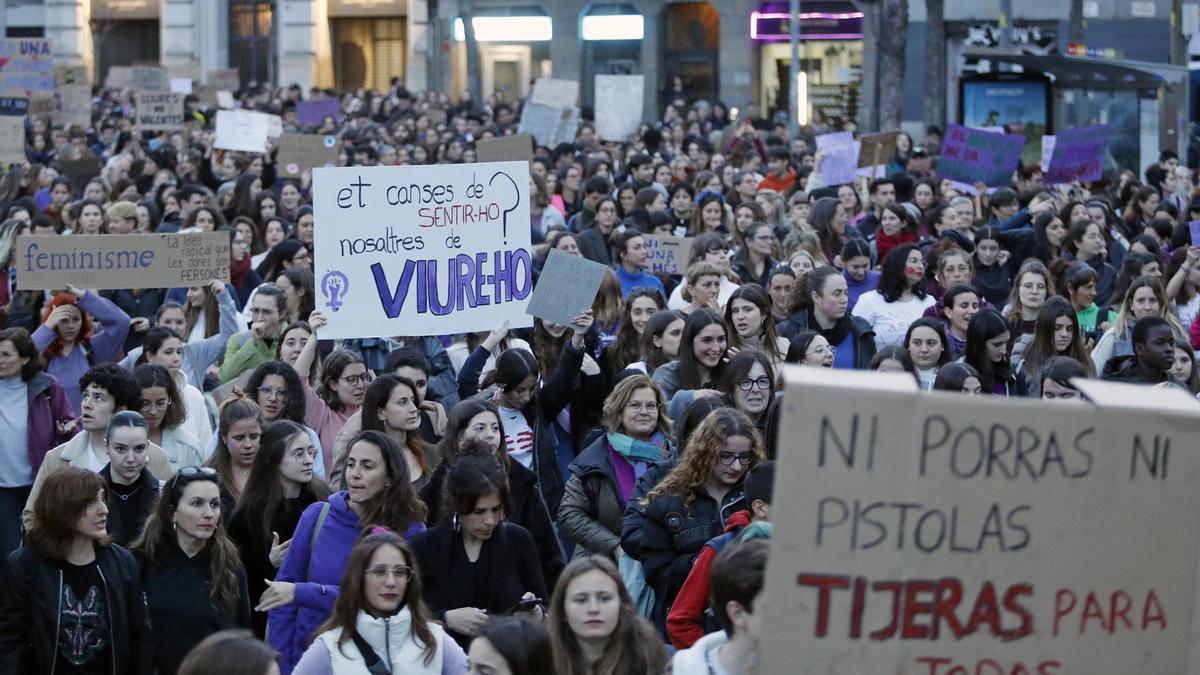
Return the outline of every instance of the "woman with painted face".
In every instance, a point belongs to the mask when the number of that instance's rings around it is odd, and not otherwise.
[[[555,659],[554,672],[564,675],[596,675],[608,673],[660,673],[667,667],[668,661],[661,638],[647,621],[640,616],[617,567],[609,558],[596,555],[575,560],[568,566],[554,591],[550,607],[549,623]]]
[[[78,385],[79,380],[92,364],[115,361],[130,329],[130,317],[110,301],[92,292],[69,286],[68,291],[54,295],[41,311],[42,322],[31,335],[38,352],[43,354],[46,364],[45,371],[57,379],[65,391],[73,409],[78,410],[83,397]],[[104,327],[98,332],[93,333],[93,326],[97,321]]]
[[[947,340],[947,349],[950,353],[952,358],[957,358],[965,353],[968,330],[971,319],[980,311],[982,302],[977,291],[969,285],[959,284],[949,287],[943,296],[942,317],[944,321],[945,329],[944,333]]]
[[[723,372],[727,351],[728,329],[724,321],[715,311],[705,309],[689,315],[684,325],[677,359],[661,366],[655,370],[652,377],[669,402],[679,390],[709,390],[711,394],[716,394],[715,383],[719,381]]]
[[[1091,220],[1080,220],[1070,224],[1067,237],[1067,252],[1062,257],[1068,261],[1077,260],[1090,266],[1097,274],[1097,286],[1095,302],[1101,306],[1109,305],[1110,299],[1121,300],[1112,297],[1117,277],[1116,269],[1106,260],[1108,245],[1100,225]]]
[[[215,470],[205,467],[187,467],[166,482],[162,494],[132,549],[140,564],[147,605],[155,634],[154,661],[158,673],[174,673],[190,649],[210,635],[225,629],[250,627],[250,604],[245,573],[236,548],[226,533],[221,514],[220,478]]]
[[[446,476],[444,522],[410,539],[421,571],[424,598],[436,619],[442,622],[460,646],[468,643],[490,616],[519,612],[541,619],[547,593],[535,543],[527,529],[504,520],[509,502],[509,491],[503,468],[492,458],[468,456],[459,458],[450,468]]]
[[[105,480],[87,469],[66,467],[47,477],[35,501],[33,524],[27,534],[25,546],[10,555],[0,574],[0,673],[88,672],[109,675],[149,675],[155,672],[153,641],[137,562],[127,550],[113,543],[107,529],[108,512]],[[91,638],[71,640],[87,634]]]
[[[1014,359],[1014,370],[1023,376],[1029,384],[1027,396],[1040,399],[1039,374],[1051,357],[1066,356],[1090,367],[1091,363],[1088,352],[1084,344],[1075,310],[1070,301],[1056,295],[1045,302],[1038,314],[1033,339],[1020,360]],[[1094,373],[1089,373],[1089,377],[1094,377]]]
[[[280,419],[268,425],[261,438],[260,445],[242,499],[229,518],[229,535],[238,549],[240,558],[246,569],[250,598],[259,598],[266,589],[266,580],[274,578],[291,543],[291,537],[303,511],[311,504],[328,498],[329,490],[315,473],[314,468],[317,451],[304,427],[290,420]],[[264,638],[266,633],[267,615],[256,611],[251,618],[255,635]]]
[[[350,553],[341,583],[342,590],[331,615],[318,629],[318,634],[293,671],[296,675],[330,675],[353,672],[373,672],[383,664],[389,672],[419,675],[464,675],[468,667],[466,654],[441,625],[433,621],[422,599],[423,591],[416,556],[400,536],[384,528],[376,527],[368,530]]]
[[[734,329],[729,335],[730,345],[736,349],[755,349],[763,351],[776,363],[782,362],[784,356],[787,352],[789,341],[778,334],[774,317],[771,311],[771,299],[762,288],[753,282],[742,286],[732,295],[725,309],[725,322]]]
[[[792,339],[800,333],[810,330],[820,333],[822,337],[836,352],[834,367],[864,369],[876,352],[875,332],[867,320],[848,313],[849,301],[849,290],[844,275],[833,266],[822,266],[798,282],[792,296],[792,315],[778,327],[782,336]]]
[[[657,592],[653,620],[660,627],[664,626],[666,613],[690,571],[694,557],[708,540],[722,532],[730,515],[744,508],[742,482],[747,471],[755,464],[764,460],[761,437],[751,420],[743,412],[722,407],[709,414],[691,436],[679,460],[664,478],[640,500],[631,500],[623,518],[621,545],[626,554],[642,563],[646,581]]]
[[[1166,319],[1178,337],[1182,338],[1186,337],[1186,332],[1171,313],[1162,287],[1156,279],[1149,277],[1138,277],[1130,286],[1118,311],[1112,326],[1105,330],[1092,352],[1091,357],[1095,372],[1104,373],[1106,364],[1113,358],[1133,355],[1132,328],[1134,324],[1144,318],[1155,316]]]
[[[969,324],[966,348],[962,361],[974,367],[979,374],[983,393],[1003,396],[1024,396],[1026,387],[1025,378],[1014,372],[1011,365],[1010,354],[1011,335],[1007,321],[994,309],[984,309],[975,315]]]
[[[951,351],[946,342],[943,323],[935,318],[923,317],[912,323],[905,336],[904,345],[912,359],[918,382],[923,390],[931,390],[939,368],[951,361]]]
[[[577,316],[571,326],[572,336],[564,345],[554,370],[540,387],[538,381],[541,374],[535,356],[525,349],[508,349],[496,359],[496,368],[479,383],[479,372],[492,350],[508,333],[507,323],[492,332],[467,360],[458,376],[460,397],[464,400],[476,395],[481,383],[484,388],[492,387],[491,394],[485,393],[499,409],[507,449],[512,459],[535,472],[548,508],[552,514],[557,512],[564,481],[558,454],[557,440],[550,426],[574,396],[585,350],[585,337],[592,324],[592,314],[589,310]]]
[[[106,482],[108,499],[108,530],[115,543],[126,547],[137,537],[159,494],[161,484],[146,468],[149,446],[147,422],[140,414],[132,411],[117,412],[110,420],[105,438],[105,446],[110,462],[99,473]]]
[[[918,248],[911,244],[903,244],[894,248],[883,261],[878,289],[862,294],[852,313],[872,325],[877,349],[889,345],[900,344],[909,325],[923,315],[924,311],[935,303],[935,299],[925,291],[925,259]]]
[[[647,375],[637,374],[620,380],[604,403],[604,434],[583,450],[570,465],[570,473],[558,514],[559,527],[576,542],[575,558],[591,554],[606,555],[615,560],[620,542],[621,519],[637,480],[651,465],[673,455],[671,423],[667,415],[667,405],[662,393]]]
[[[370,525],[381,525],[410,538],[424,529],[425,508],[413,490],[402,450],[389,436],[376,431],[365,431],[351,441],[345,472],[347,489],[333,494],[328,501],[311,503],[302,514],[274,581],[269,581],[255,608],[257,612],[268,612],[268,642],[281,653],[281,671],[289,674],[311,641],[316,628],[330,615],[340,590],[339,586],[351,549],[363,529]]]

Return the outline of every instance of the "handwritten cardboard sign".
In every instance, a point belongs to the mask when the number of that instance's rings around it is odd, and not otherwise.
[[[13,163],[22,163],[26,162],[25,145],[25,121],[24,117],[8,116],[0,116],[0,165],[6,166]]]
[[[317,306],[330,320],[322,336],[331,339],[359,337],[414,336],[488,330],[508,320],[513,327],[532,325],[525,311],[533,287],[527,162],[500,162],[496,163],[420,166],[326,167],[313,169]]]
[[[52,116],[53,124],[65,127],[78,126],[85,129],[91,127],[92,115],[92,89],[90,84],[83,84],[65,85],[55,88],[54,92],[55,100],[55,106]]]
[[[613,141],[624,141],[639,130],[642,120],[642,112],[645,85],[643,75],[607,75],[597,74],[594,81],[596,130],[601,139]]]
[[[216,118],[216,136],[214,142],[214,148],[256,153],[261,153],[265,151],[270,124],[270,116],[264,113],[246,110],[218,110]]]
[[[1091,126],[1066,129],[1056,133],[1056,138],[1044,179],[1046,183],[1066,183],[1075,180],[1098,180],[1102,177],[1104,154],[1107,146],[1110,130],[1109,125],[1095,125]]]
[[[171,234],[81,235],[19,236],[13,262],[21,278],[17,287],[23,290],[57,290],[69,285],[93,289],[162,288],[204,285],[216,278],[228,282],[230,269],[230,238],[226,232]]]
[[[968,128],[952,123],[947,128],[938,165],[939,176],[970,185],[981,182],[990,187],[1008,186],[1012,182],[1013,174],[1017,167],[1026,139],[1019,135],[996,133]]]
[[[241,87],[239,70],[235,68],[208,70],[207,84],[216,86],[218,90],[223,90],[233,92],[238,91]]]
[[[918,391],[910,375],[788,367],[772,508],[774,531],[762,599],[761,673],[880,673],[907,675],[999,673],[1113,675],[1199,672],[1190,658],[1197,584],[1200,453],[1194,451],[1200,407],[1185,391],[1091,381],[1079,383],[1092,402],[1047,401]]]
[[[50,40],[39,38],[14,38],[0,40],[0,92],[23,92],[27,93],[53,90],[55,85],[54,74],[54,63]]]
[[[131,87],[136,91],[169,91],[169,78],[166,68],[154,66],[133,66],[130,71]]]
[[[285,133],[280,137],[278,145],[277,164],[281,176],[289,177],[300,177],[305,171],[316,167],[329,166],[336,166],[338,160],[339,148],[335,137],[331,135]]]
[[[562,143],[570,143],[574,141],[581,120],[579,109],[574,107],[566,108],[557,108],[529,102],[523,109],[522,115],[518,128],[519,133],[532,135],[540,145],[552,148]]]
[[[858,159],[858,168],[867,168],[889,163],[895,155],[897,139],[901,133],[897,130],[865,135],[860,139],[860,153]]]
[[[829,134],[823,134],[816,136],[817,149],[821,156],[819,168],[821,178],[825,185],[837,185],[854,182],[860,152],[859,148],[851,132],[837,132]]]
[[[41,91],[30,93],[28,113],[30,117],[47,116],[52,116],[56,110],[57,104],[57,98],[54,91]]]
[[[653,273],[662,273],[674,275],[681,275],[685,273],[691,253],[694,238],[688,237],[676,237],[653,235],[644,236],[647,254],[646,265],[646,271]]]
[[[515,135],[480,139],[476,144],[477,162],[514,161],[530,161],[533,157],[533,138],[527,134],[519,134]]]
[[[182,125],[184,113],[184,107],[183,102],[185,95],[181,93],[163,92],[136,92],[136,119],[141,131],[157,131],[178,129]]]
[[[0,116],[9,116],[24,117],[28,115],[29,107],[29,99],[25,97],[15,96],[0,96]]]
[[[575,316],[591,308],[608,267],[577,255],[573,255],[551,249],[525,313],[561,325],[570,325]]]
[[[313,126],[320,126],[326,117],[333,117],[335,121],[340,121],[341,115],[340,101],[335,98],[326,98],[306,101],[302,101],[297,104],[297,114],[299,123],[302,127]]]

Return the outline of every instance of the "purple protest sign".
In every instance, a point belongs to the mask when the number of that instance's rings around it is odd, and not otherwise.
[[[339,100],[335,98],[327,98],[300,102],[297,107],[299,123],[302,127],[313,126],[319,126],[325,118],[331,116],[340,121],[341,110]]]
[[[1068,129],[1058,132],[1056,141],[1044,179],[1047,184],[1069,183],[1074,180],[1099,180],[1102,176],[1104,154],[1106,149],[1110,129],[1108,125],[1095,125]]]
[[[991,188],[1010,185],[1025,143],[1024,136],[989,132],[952,124],[947,127],[938,165],[938,175],[970,186],[980,182]]]

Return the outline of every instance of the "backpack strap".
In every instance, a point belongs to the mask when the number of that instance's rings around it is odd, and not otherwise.
[[[330,511],[331,505],[328,501],[323,503],[309,542],[309,555],[305,573],[304,580],[308,581],[309,572],[311,568],[313,556],[319,533]]]
[[[357,632],[353,632],[352,638],[357,648],[365,661],[365,665],[370,675],[391,675],[391,671],[374,650]]]

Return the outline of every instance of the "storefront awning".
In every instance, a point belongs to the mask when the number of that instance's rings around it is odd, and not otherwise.
[[[1164,84],[1170,84],[1183,81],[1187,76],[1187,68],[1166,64],[1126,60],[1103,60],[1091,58],[1057,55],[1039,55],[1007,51],[1002,49],[977,47],[964,49],[962,53],[963,57],[988,59],[995,62],[1021,66],[1024,70],[1044,73],[1055,81],[1055,85],[1094,89],[1154,89]]]

